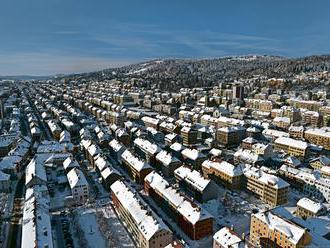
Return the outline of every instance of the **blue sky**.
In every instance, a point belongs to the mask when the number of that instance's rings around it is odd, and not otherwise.
[[[90,71],[133,63],[156,58],[194,58],[217,57],[231,55],[260,54],[269,54],[296,57],[315,54],[330,54],[330,0],[324,0],[227,0],[115,0],[0,0],[0,75],[47,75],[52,74]]]

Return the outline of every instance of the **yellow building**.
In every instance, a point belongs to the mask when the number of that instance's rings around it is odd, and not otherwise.
[[[325,156],[320,156],[320,157],[313,159],[309,162],[309,165],[313,168],[319,170],[324,167],[326,166],[330,166],[330,158],[329,158]]]
[[[282,179],[276,176],[266,173],[255,167],[252,167],[245,170],[244,174],[246,178],[246,186],[247,190],[253,193],[266,203],[272,206],[276,206],[284,204],[288,201],[288,193],[290,185]]]
[[[300,248],[305,247],[310,244],[312,240],[311,236],[306,229],[276,214],[271,210],[266,211],[251,215],[250,236],[249,243],[254,247],[277,247]]]
[[[162,219],[158,217],[140,197],[121,181],[117,181],[111,185],[111,193],[114,206],[119,217],[125,224],[129,232],[137,247],[144,248],[152,248],[165,247],[172,242],[173,238],[172,233],[168,227],[163,223]]]
[[[305,131],[304,136],[305,139],[309,142],[316,145],[323,146],[325,149],[330,150],[330,131],[325,131],[327,130],[316,128],[312,128],[314,129],[309,129]]]
[[[294,138],[303,139],[304,133],[304,127],[302,126],[292,126],[292,124],[289,128],[289,132],[290,138]]]
[[[304,158],[308,153],[309,147],[308,143],[303,141],[297,140],[291,138],[285,137],[278,137],[274,142],[274,148],[277,150],[281,150],[293,156],[300,157]]]
[[[227,187],[231,189],[238,189],[240,188],[242,183],[243,173],[240,165],[236,166],[233,165],[225,161],[215,161],[207,160],[202,163],[202,167],[203,175],[208,178],[226,186]]]
[[[297,203],[297,206],[295,214],[300,217],[306,219],[306,218],[315,217],[325,213],[326,211],[326,209],[324,205],[318,202],[316,202],[308,198],[304,197],[305,198],[301,198]]]

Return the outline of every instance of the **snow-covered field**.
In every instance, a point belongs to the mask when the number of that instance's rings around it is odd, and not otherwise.
[[[103,248],[107,247],[106,242],[106,241],[102,235],[97,222],[97,218],[94,209],[79,209],[77,212],[78,223],[83,233],[83,235],[87,243],[87,247],[94,247]]]
[[[105,247],[112,247],[117,248],[121,247],[128,248],[134,248],[135,246],[129,235],[126,230],[122,224],[118,219],[115,212],[111,206],[109,202],[104,204],[104,206],[97,205],[88,207],[81,207],[77,209],[74,213],[76,226],[79,225],[78,227],[80,235],[82,235],[84,240],[86,240],[86,247],[96,247],[100,248]]]
[[[250,221],[251,214],[253,211],[266,209],[269,206],[260,200],[243,191],[237,192],[231,192],[227,190],[222,189],[219,186],[219,194],[218,198],[207,202],[203,204],[203,207],[210,213],[214,216],[217,227],[215,228],[219,229],[224,226],[233,227],[236,232],[241,235],[249,233]]]

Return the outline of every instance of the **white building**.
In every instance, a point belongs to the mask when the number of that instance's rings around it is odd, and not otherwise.
[[[138,247],[149,248],[164,247],[172,242],[172,234],[169,228],[163,223],[162,219],[158,217],[140,197],[121,181],[117,181],[111,185],[112,196],[116,210],[120,218],[126,225],[133,239]]]
[[[24,207],[23,211],[22,226],[22,231],[21,248],[53,248],[53,242],[51,222],[50,218],[49,209],[49,199],[48,190],[45,185],[38,185],[31,187],[26,190]]]
[[[78,204],[82,204],[86,202],[87,201],[89,196],[89,192],[88,183],[82,171],[77,168],[73,168],[72,170],[68,172],[67,176],[70,187],[72,192],[73,200]]]
[[[214,234],[213,239],[213,248],[243,248],[245,247],[245,243],[244,242],[234,231],[227,227],[224,227],[222,228]]]

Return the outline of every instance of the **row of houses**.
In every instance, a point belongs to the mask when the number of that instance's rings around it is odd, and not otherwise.
[[[204,209],[197,203],[193,202],[179,193],[178,189],[171,187],[169,183],[162,177],[156,172],[151,172],[145,177],[144,182],[144,189],[145,191],[167,215],[175,221],[184,233],[185,232],[192,240],[198,240],[210,235],[213,233],[213,217]]]

